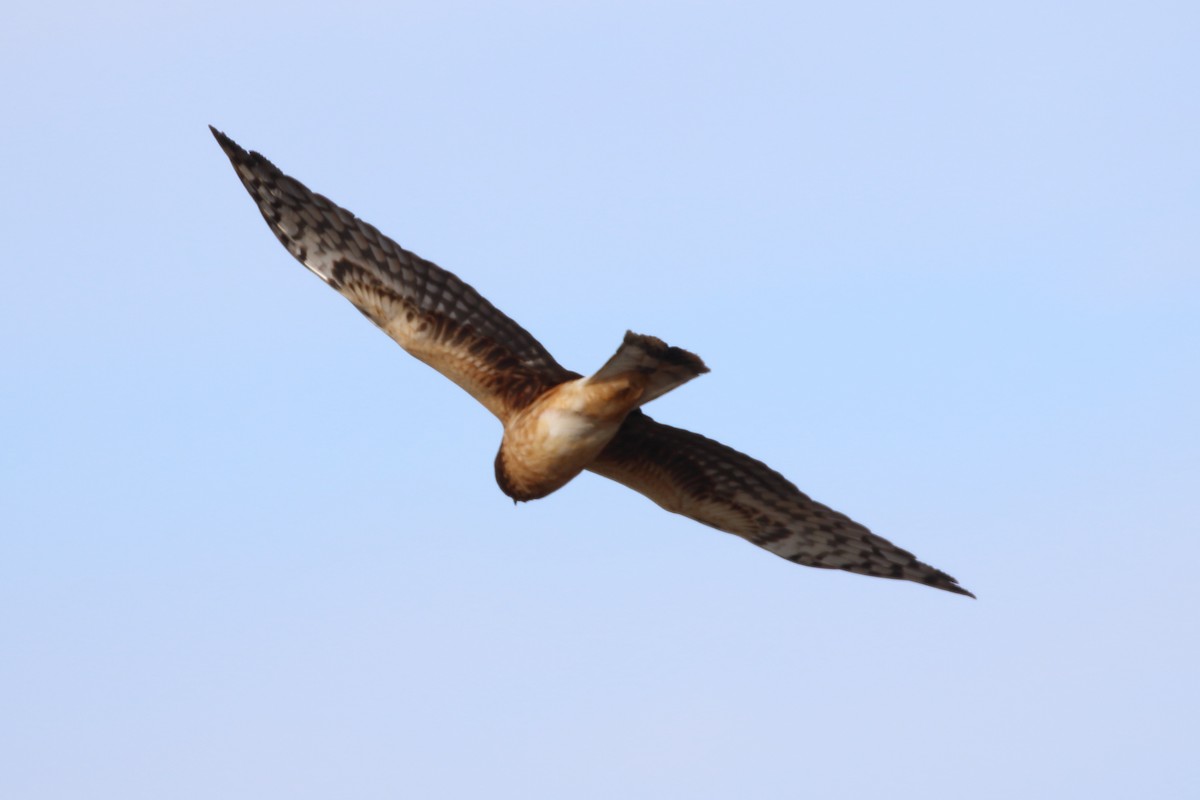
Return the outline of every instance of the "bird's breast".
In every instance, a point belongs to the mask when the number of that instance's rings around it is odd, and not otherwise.
[[[574,381],[556,388],[507,423],[496,464],[497,481],[505,493],[517,500],[530,500],[546,496],[564,485],[590,464],[616,435],[627,412],[614,415],[605,408],[598,408],[592,393],[583,381]]]

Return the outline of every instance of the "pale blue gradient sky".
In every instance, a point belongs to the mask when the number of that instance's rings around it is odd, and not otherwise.
[[[330,3],[17,4],[0,27],[4,119],[0,217],[7,235],[0,426],[0,793],[4,798],[309,798],[1180,797],[1197,796],[1200,454],[1200,12],[1194,2],[960,3],[377,3],[336,10]],[[658,508],[612,483],[587,475],[549,499],[515,509],[492,482],[498,424],[458,388],[403,353],[276,244],[205,127],[210,123],[469,282],[579,371],[599,366],[631,327],[701,353],[713,373],[654,403],[654,417],[706,433],[767,461],[809,492],[961,579],[979,602],[909,585],[804,569]]]

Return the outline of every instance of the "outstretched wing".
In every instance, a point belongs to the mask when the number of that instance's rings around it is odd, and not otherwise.
[[[410,353],[451,379],[503,420],[554,385],[577,376],[561,367],[535,338],[453,274],[405,250],[370,225],[285,174],[257,152],[248,152],[210,125],[211,130],[273,232],[292,255],[341,294]]]
[[[739,536],[790,561],[812,567],[839,569],[871,576],[907,580],[974,597],[952,578],[845,516],[810,499],[785,478],[762,463],[702,435],[664,425],[637,411],[629,416],[617,436],[587,469],[642,493],[667,510]]]

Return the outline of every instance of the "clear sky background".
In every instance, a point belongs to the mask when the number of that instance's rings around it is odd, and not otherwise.
[[[15,3],[0,28],[0,212],[6,245],[0,338],[0,797],[95,798],[1105,798],[1200,796],[1200,587],[1200,8],[1194,2],[496,3]],[[514,508],[493,483],[498,423],[450,382],[408,356],[287,255],[266,228],[205,126],[210,123],[473,285],[577,371],[597,368],[630,327],[698,352],[713,372],[652,404],[653,417],[715,437],[768,462],[810,493],[958,577],[978,602],[912,585],[797,567],[588,474],[546,500]]]

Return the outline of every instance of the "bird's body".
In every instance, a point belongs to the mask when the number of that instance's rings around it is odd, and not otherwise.
[[[588,379],[580,378],[555,386],[527,408],[513,416],[505,427],[501,445],[496,458],[496,476],[500,489],[516,501],[527,501],[542,498],[562,487],[595,460],[616,434],[632,406],[629,398],[637,394],[631,385],[588,386]]]
[[[259,154],[245,151],[216,129],[212,131],[272,230],[293,256],[340,293],[412,355],[441,372],[478,400],[505,425],[495,464],[499,488],[516,501],[536,500],[557,490],[585,470],[603,475],[647,496],[663,508],[737,535],[795,563],[917,582],[969,596],[955,580],[832,509],[815,502],[763,463],[700,435],[654,422],[639,407],[709,370],[697,356],[650,336],[627,333],[617,353],[588,378],[561,367],[536,339],[454,275],[405,250],[371,226],[287,176]]]
[[[548,390],[529,405],[508,418],[496,463],[497,481],[504,492],[517,501],[535,500],[554,492],[596,461],[619,431],[629,414],[641,405],[708,370],[698,357],[677,348],[668,347],[658,339],[629,332],[615,356],[593,376],[568,380]]]

